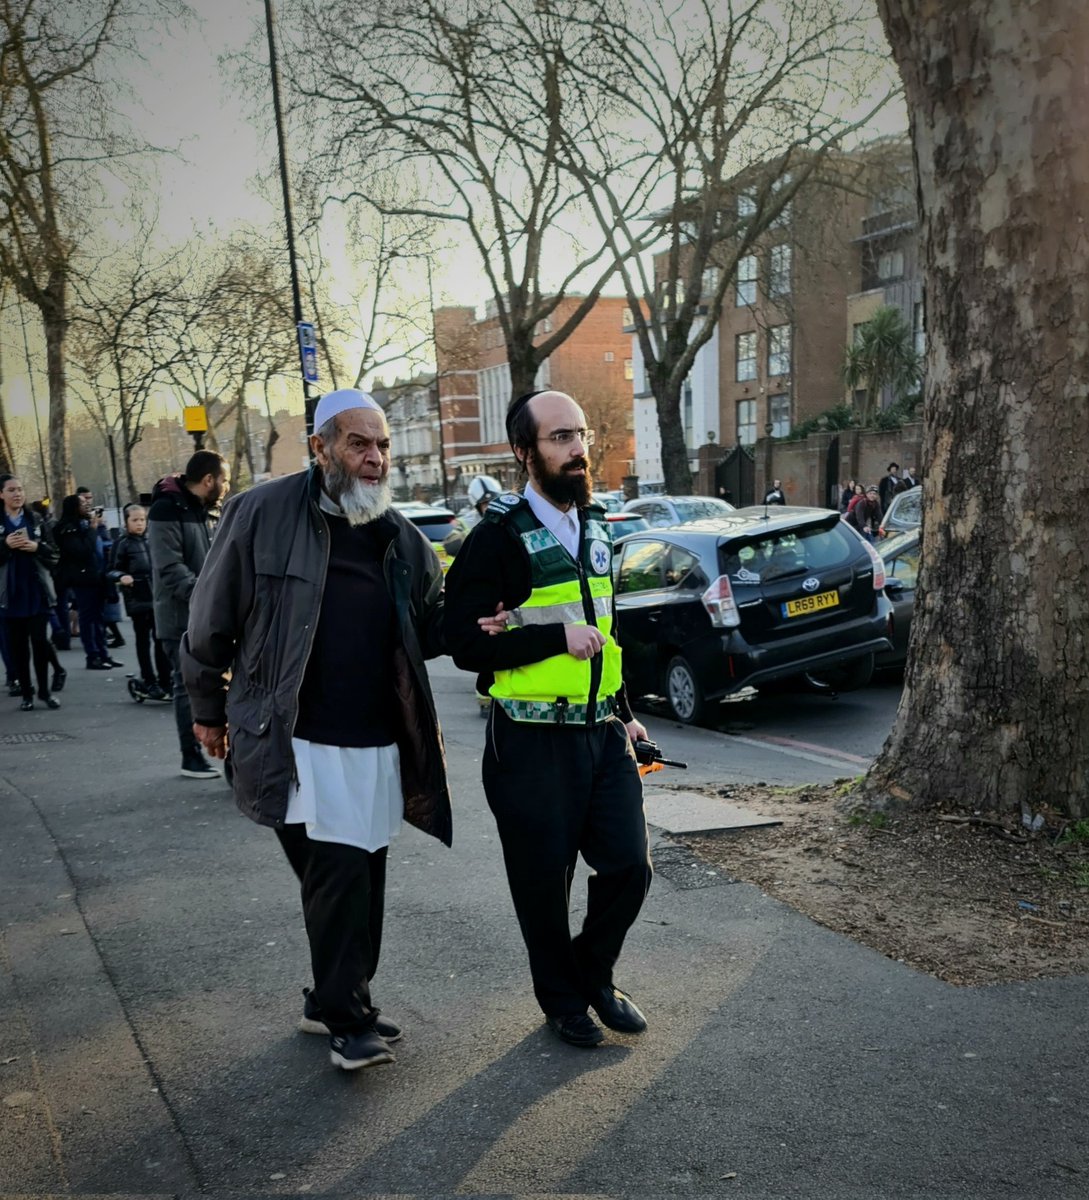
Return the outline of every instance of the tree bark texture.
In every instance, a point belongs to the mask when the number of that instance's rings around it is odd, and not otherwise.
[[[951,802],[1000,809],[1053,804],[1074,816],[1089,814],[1089,411],[1085,394],[1089,372],[1089,147],[1084,128],[1089,106],[1089,12],[1083,0],[879,0],[880,11],[905,85],[916,164],[922,257],[925,263],[928,345],[925,397],[923,565],[915,602],[912,650],[897,722],[865,785],[871,796],[920,806]]]
[[[67,393],[65,344],[68,327],[68,283],[66,270],[62,268],[51,271],[47,285],[42,294],[41,313],[47,353],[47,375],[49,394],[49,456],[50,474],[49,485],[54,511],[59,511],[61,498],[74,492],[67,418]]]

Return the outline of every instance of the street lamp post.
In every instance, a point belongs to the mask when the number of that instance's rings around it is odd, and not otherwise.
[[[281,183],[287,245],[291,280],[293,307],[297,336],[301,336],[300,328],[303,324],[301,293],[295,245],[294,223],[291,199],[280,84],[274,29],[274,19],[272,0],[264,0],[266,26],[269,54],[269,61],[278,152],[279,171]],[[310,388],[304,370],[303,379],[303,392],[306,427],[308,433],[312,432],[313,412],[313,401],[310,395]],[[300,367],[303,350],[300,342]]]

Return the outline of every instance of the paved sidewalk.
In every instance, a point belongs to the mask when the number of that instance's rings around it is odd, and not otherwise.
[[[936,982],[814,924],[747,885],[731,883],[667,843],[658,847],[659,872],[617,974],[651,1017],[651,1030],[585,1053],[550,1037],[533,1002],[492,823],[478,782],[482,733],[470,682],[443,659],[433,671],[455,790],[454,850],[408,829],[391,849],[387,931],[375,994],[407,1030],[395,1065],[347,1076],[330,1068],[324,1040],[294,1032],[309,971],[296,889],[272,835],[237,815],[225,784],[181,779],[171,709],[129,701],[122,676],[84,672],[73,652],[61,711],[24,714],[0,705],[0,1195],[439,1197],[815,1197],[848,1200],[1079,1197],[1089,1194],[1086,978],[966,990]]]

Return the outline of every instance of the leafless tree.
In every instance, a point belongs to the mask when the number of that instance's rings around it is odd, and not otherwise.
[[[124,132],[114,104],[119,83],[110,77],[111,60],[135,47],[149,23],[180,7],[171,0],[82,0],[77,4],[59,4],[46,0],[0,0],[0,273],[13,280],[21,296],[40,313],[46,342],[49,401],[50,488],[53,495],[64,495],[72,482],[67,428],[66,343],[70,318],[71,261],[99,200],[97,189],[104,170],[118,170],[124,161],[141,150]]]
[[[1084,116],[1089,109],[1089,29],[1082,0],[1049,0],[1029,6],[1009,0],[967,0],[954,6],[911,0],[878,0],[892,50],[903,77],[911,123],[927,301],[927,362],[924,395],[923,544],[905,689],[894,727],[864,786],[874,802],[933,807],[951,801],[974,808],[1024,810],[1051,805],[1072,817],[1089,817],[1089,508],[1086,504],[1085,448],[1089,443],[1085,382],[1089,375],[1089,249],[1082,216],[1089,208]]]
[[[786,6],[771,0],[689,0],[681,6],[604,0],[588,15],[577,4],[567,18],[583,25],[594,52],[564,65],[562,86],[587,94],[588,126],[565,132],[556,156],[590,203],[611,257],[617,262],[629,303],[648,385],[656,400],[664,479],[669,489],[689,491],[690,477],[680,412],[681,389],[699,351],[712,338],[741,259],[757,250],[770,231],[788,229],[795,193],[824,174],[825,182],[844,183],[842,161],[828,172],[829,154],[872,116],[896,88],[879,85],[884,66],[869,27],[870,9],[854,0],[795,0]],[[652,260],[636,253],[646,245],[648,220],[658,235]],[[876,80],[879,95],[868,100]]]
[[[247,401],[251,387],[262,387],[274,377],[287,375],[299,363],[287,269],[281,256],[259,237],[251,236],[229,243],[199,269],[188,299],[188,316],[179,332],[180,353],[168,373],[173,384],[193,402],[207,407],[210,448],[232,450],[232,473],[240,477],[244,460],[251,476],[256,472],[251,447]],[[269,408],[270,438],[276,441]]]
[[[311,165],[336,197],[360,197],[386,216],[416,219],[453,229],[473,246],[504,335],[514,394],[530,389],[541,365],[589,313],[616,266],[599,239],[588,247],[581,241],[587,227],[580,194],[561,175],[557,155],[566,140],[578,140],[588,124],[581,95],[573,92],[569,104],[560,82],[570,61],[580,59],[595,38],[592,23],[568,21],[568,10],[597,8],[595,3],[536,4],[395,0],[383,4],[310,0],[301,6],[288,59],[299,121],[307,121],[316,152]],[[563,319],[548,329],[561,301],[579,280],[585,294]],[[393,192],[375,185],[382,177],[396,181]],[[623,211],[634,222],[635,209]]]
[[[80,264],[74,280],[75,303],[72,312],[71,358],[78,371],[75,388],[106,446],[117,497],[138,495],[133,468],[133,450],[139,442],[152,394],[181,360],[183,349],[176,332],[185,319],[183,261],[184,249],[161,255],[152,248],[153,225],[145,223],[122,249],[101,260]]]

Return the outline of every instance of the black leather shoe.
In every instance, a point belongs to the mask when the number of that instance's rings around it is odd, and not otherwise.
[[[628,995],[613,986],[601,988],[591,999],[590,1004],[604,1025],[615,1031],[627,1033],[638,1033],[647,1029],[647,1022],[644,1016]]]
[[[30,711],[34,709],[34,704],[32,700],[23,700],[20,706],[20,711]]]
[[[602,1031],[587,1013],[546,1017],[548,1027],[562,1040],[571,1045],[583,1048],[590,1048],[598,1045],[605,1039]]]
[[[59,669],[53,672],[51,683],[51,692],[58,692],[64,689],[67,676],[67,671],[63,669]]]
[[[61,706],[59,702],[52,696],[47,696],[45,697],[39,697],[49,710],[58,710]]]

